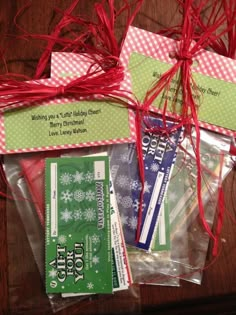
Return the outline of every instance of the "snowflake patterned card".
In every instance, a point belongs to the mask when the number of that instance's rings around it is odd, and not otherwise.
[[[123,228],[124,236],[125,240],[127,244],[135,244],[135,233],[137,226],[137,217],[133,212],[137,209],[137,205],[133,204],[131,188],[131,183],[130,164],[133,158],[133,155],[136,154],[134,146],[131,146],[127,144],[120,144],[122,145],[113,146],[112,150],[110,163],[112,180],[114,185],[114,189],[120,215],[120,220]]]
[[[142,249],[149,250],[152,242],[158,221],[159,214],[166,191],[169,180],[173,162],[176,156],[176,150],[181,130],[180,128],[178,131],[174,132],[170,138],[164,135],[162,136],[149,133],[143,133],[142,140],[142,146],[144,163],[145,173],[144,193],[141,230],[139,241],[136,246]],[[139,174],[136,170],[131,184],[133,200],[139,205],[140,191],[141,186],[139,179]],[[158,126],[162,127],[162,120],[153,118],[152,120],[153,126]],[[170,127],[174,123],[168,122],[166,127]],[[134,159],[136,159],[136,155],[134,155]]]
[[[97,157],[61,158],[54,158],[46,159],[46,292],[51,293],[112,293],[113,289],[112,280],[112,266],[110,212],[109,175],[109,161],[107,156],[95,156]]]
[[[113,152],[112,167],[112,174],[117,195],[117,200],[121,214],[121,218],[126,242],[130,245],[136,246],[142,249],[149,250],[155,233],[158,220],[159,213],[168,183],[171,171],[176,155],[176,150],[181,132],[179,128],[169,139],[165,136],[159,136],[149,133],[143,132],[142,139],[142,144],[145,172],[144,195],[141,232],[138,244],[135,239],[141,187],[137,157],[136,148],[134,144],[122,148],[116,147]],[[149,118],[154,126],[162,127],[162,120],[154,118]],[[174,124],[170,122],[167,122],[168,127]],[[116,152],[117,149],[120,153]]]
[[[112,255],[112,268],[113,288],[113,292],[121,291],[128,289],[132,282],[132,278],[130,269],[126,247],[121,224],[119,217],[119,212],[116,200],[113,185],[111,180],[110,182],[110,193],[111,215],[111,233]],[[82,293],[78,294],[74,293],[65,293],[61,296],[63,297],[80,296],[84,294]]]

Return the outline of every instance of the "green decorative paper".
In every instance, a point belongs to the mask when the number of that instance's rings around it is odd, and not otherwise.
[[[102,102],[88,102],[83,101],[63,104],[53,104],[33,107],[17,110],[8,111],[4,113],[4,121],[6,140],[6,149],[9,150],[29,148],[35,148],[44,146],[54,146],[68,144],[80,144],[92,141],[100,141],[121,138],[125,138],[130,136],[128,110],[114,104]]]
[[[46,160],[46,289],[48,293],[112,293],[113,289],[112,282],[112,263],[111,240],[110,213],[109,172],[109,163],[107,155],[96,157],[70,158],[55,158]]]
[[[200,121],[223,127],[229,129],[236,130],[236,113],[235,109],[236,99],[236,84],[217,79],[194,72],[194,65],[193,67],[193,77],[198,87],[199,92],[194,96],[199,107],[198,112],[198,117]],[[143,100],[146,93],[155,81],[159,79],[161,75],[173,66],[138,53],[132,53],[129,62],[129,69],[131,74],[132,90],[137,98],[141,101]],[[172,105],[173,97],[175,94],[177,83],[179,79],[179,75],[176,75],[171,84],[168,96],[164,96],[168,99],[169,106],[168,110],[173,111]],[[154,101],[153,106],[162,109],[164,98],[163,93]],[[179,92],[177,99],[177,103],[175,111],[180,114],[181,106],[181,95]]]

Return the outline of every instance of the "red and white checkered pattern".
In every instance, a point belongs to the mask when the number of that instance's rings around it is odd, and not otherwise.
[[[130,93],[131,89],[131,77],[128,68],[129,59],[132,52],[136,52],[159,60],[170,64],[174,64],[175,60],[169,56],[169,53],[175,51],[177,43],[175,40],[171,39],[140,29],[134,27],[130,27],[121,54],[121,61],[126,70],[125,73],[125,79],[121,85],[121,89]],[[51,72],[52,79],[41,80],[44,84],[58,86],[67,84],[72,80],[71,75],[75,74],[77,77],[84,74],[91,65],[93,61],[85,54],[61,53],[52,53]],[[195,57],[198,61],[198,65],[192,71],[198,73],[229,82],[236,83],[236,61],[201,49]],[[129,110],[130,137],[104,140],[84,143],[67,144],[45,147],[27,148],[15,150],[6,150],[4,123],[4,116],[0,114],[0,153],[13,153],[28,152],[83,147],[104,145],[130,142],[134,142],[136,138],[134,113]],[[236,132],[204,122],[199,122],[200,127],[226,135],[236,137]],[[65,98],[57,98],[59,99],[48,102],[46,104],[55,103],[64,103],[72,100]],[[11,107],[21,107],[23,103]],[[41,103],[38,104],[36,103],[33,105],[45,105]],[[153,108],[154,112],[159,110]],[[224,65],[219,68],[219,64]]]
[[[86,73],[88,69],[92,62],[86,55],[81,55],[70,53],[53,53],[52,57],[51,72],[52,78],[38,81],[46,85],[53,86],[63,86],[69,83],[73,78],[71,77],[74,73],[76,77],[77,77],[82,75]],[[129,111],[130,136],[126,138],[121,138],[109,139],[91,142],[70,144],[65,144],[53,146],[45,146],[29,148],[22,148],[14,150],[7,150],[6,147],[5,138],[4,117],[3,113],[0,113],[0,153],[3,154],[43,151],[51,150],[64,149],[68,149],[80,147],[85,147],[124,143],[135,142],[136,138],[135,125],[135,119],[133,111]],[[46,102],[40,103],[35,102],[33,106],[41,106],[51,104],[63,104],[67,102],[72,102],[74,99],[62,98],[58,98]],[[11,108],[20,107],[26,105],[23,102],[16,105],[12,105]],[[59,76],[63,75],[63,77]]]
[[[125,80],[121,86],[127,90],[131,90],[131,76],[128,67],[130,57],[133,52],[136,52],[169,64],[173,64],[177,61],[169,56],[170,52],[175,52],[178,42],[175,40],[168,38],[131,26],[126,37],[120,58],[126,70],[125,73]],[[198,65],[193,68],[192,71],[221,80],[233,83],[236,83],[236,60],[231,59],[205,50],[201,50],[193,57],[198,61]],[[236,137],[236,132],[234,131],[210,124],[205,122],[199,121],[200,127],[209,130],[229,136]],[[158,113],[158,111],[154,106],[152,110]]]

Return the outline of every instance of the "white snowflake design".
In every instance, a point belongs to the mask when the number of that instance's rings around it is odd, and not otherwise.
[[[75,190],[74,193],[74,199],[78,202],[82,202],[84,200],[85,196],[85,192],[79,189],[80,190]]]
[[[95,255],[94,257],[93,255],[92,262],[94,265],[95,265],[99,263],[99,257]]]
[[[82,220],[83,216],[83,213],[81,209],[77,209],[79,210],[75,210],[73,216],[75,221]]]
[[[81,184],[81,183],[84,179],[84,174],[82,172],[76,171],[76,172],[73,176],[72,174],[73,178],[73,181],[76,183]]]
[[[129,229],[135,230],[137,227],[137,217],[133,216],[131,217],[130,217],[128,221],[128,226],[131,228]]]
[[[120,193],[116,193],[116,198],[117,204],[120,204],[122,199],[122,195]]]
[[[172,146],[175,144],[176,144],[177,139],[176,138],[176,133],[175,133],[171,135],[169,141]]]
[[[92,290],[94,288],[94,284],[91,282],[90,282],[87,284],[87,288],[90,290]]]
[[[96,245],[100,242],[100,239],[98,235],[97,234],[93,234],[91,238],[93,244]]]
[[[64,191],[62,191],[61,194],[61,200],[65,202],[63,203],[71,202],[72,200],[73,193],[72,193],[68,190]]]
[[[60,178],[60,182],[61,184],[67,186],[65,185],[70,185],[72,181],[72,177],[71,174],[67,173],[62,173],[64,174],[61,174]]]
[[[152,163],[150,167],[151,171],[153,172],[157,172],[159,169],[159,165],[156,163]]]
[[[68,222],[71,220],[72,220],[72,212],[67,209],[65,209],[65,210],[61,212],[61,220],[67,223]]]
[[[122,225],[127,225],[128,223],[128,216],[123,214],[121,214],[120,219]]]
[[[123,196],[121,203],[124,208],[128,208],[132,207],[133,201],[132,203],[132,198],[129,196],[125,196],[124,198]]]
[[[125,175],[119,175],[116,182],[119,187],[124,188],[129,187],[130,183],[129,177]]]
[[[91,202],[91,201],[95,200],[95,192],[91,191],[93,190],[88,190],[85,195],[85,199]]]
[[[53,269],[49,270],[49,277],[53,279],[56,278],[57,274],[57,270]]]
[[[65,244],[67,241],[67,237],[64,235],[60,235],[58,238],[58,243],[63,244]]]
[[[94,221],[96,218],[96,213],[95,209],[91,208],[87,208],[84,213],[84,219],[88,222]]]
[[[133,208],[137,213],[139,211],[140,201],[137,199],[135,199],[133,203]],[[143,202],[142,209],[142,213],[143,211],[146,206],[145,202],[144,204]]]
[[[149,182],[145,181],[144,184],[144,193],[150,193],[150,189],[152,186],[147,183]],[[141,184],[139,190],[143,189],[142,188]]]
[[[84,176],[85,181],[89,183],[91,183],[94,179],[94,174],[95,173],[91,172],[88,171]]]
[[[141,183],[137,180],[132,180],[131,183],[131,189],[134,190],[139,190],[141,186]]]

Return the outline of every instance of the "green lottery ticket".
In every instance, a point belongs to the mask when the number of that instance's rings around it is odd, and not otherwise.
[[[114,292],[128,289],[132,282],[132,278],[130,269],[128,261],[128,257],[125,244],[121,223],[119,217],[119,212],[118,207],[115,196],[112,181],[110,183],[110,191],[111,213],[111,233],[112,255],[112,270],[113,292]],[[84,294],[69,293],[65,293],[61,295],[64,297],[79,296]]]
[[[110,211],[109,174],[109,161],[107,156],[92,156],[94,157],[65,158],[55,158],[46,160],[46,291],[49,293],[111,293],[113,290],[112,279],[112,265]]]

